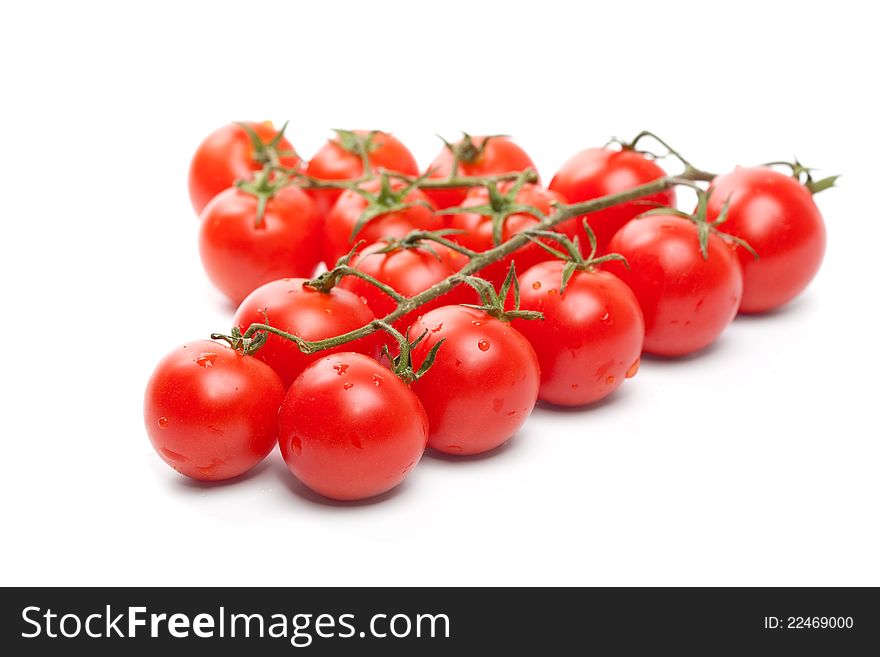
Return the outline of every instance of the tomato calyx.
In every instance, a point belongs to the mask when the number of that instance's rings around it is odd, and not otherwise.
[[[490,140],[501,137],[507,137],[507,135],[496,134],[483,137],[479,144],[475,143],[473,136],[466,132],[462,131],[462,139],[455,143],[451,143],[442,136],[437,135],[444,144],[445,148],[449,150],[453,158],[453,162],[450,174],[451,177],[457,175],[460,163],[471,164],[479,160],[482,156]]]
[[[392,372],[405,383],[409,384],[417,380],[426,374],[435,362],[437,354],[445,339],[440,339],[436,344],[432,346],[418,370],[414,369],[411,355],[413,350],[428,334],[427,329],[415,341],[409,342],[405,336],[389,324],[380,320],[375,320],[373,325],[386,332],[394,338],[398,344],[399,352],[397,356],[392,356],[387,344],[382,346],[382,354],[390,363]]]
[[[520,173],[512,183],[501,191],[496,181],[487,181],[485,187],[488,193],[488,203],[469,206],[465,205],[448,208],[438,211],[438,214],[456,214],[467,213],[476,214],[489,218],[492,223],[492,230],[493,244],[498,247],[503,241],[503,231],[506,220],[511,216],[517,214],[527,214],[542,222],[546,220],[546,215],[540,210],[532,205],[517,202],[517,196],[525,184],[533,174],[532,170],[527,170]]]
[[[813,174],[816,170],[816,168],[804,166],[795,158],[792,162],[784,161],[779,161],[771,162],[759,165],[763,167],[783,166],[788,167],[791,171],[791,176],[801,184],[813,195],[817,194],[828,189],[836,186],[836,182],[840,177],[840,175],[833,175],[818,180],[814,179]]]
[[[519,284],[515,269],[515,262],[511,262],[507,275],[500,289],[496,291],[495,287],[488,281],[477,276],[465,276],[463,281],[477,291],[483,304],[459,304],[465,307],[477,309],[501,321],[508,323],[514,319],[543,320],[543,315],[540,311],[520,310],[520,291]],[[506,302],[512,290],[514,304],[512,309],[506,309]]]
[[[264,141],[251,126],[244,122],[236,122],[235,124],[242,128],[249,137],[253,151],[251,156],[255,162],[261,165],[281,166],[281,159],[285,157],[299,157],[295,150],[279,150],[278,146],[290,121],[286,121],[270,141]]]
[[[559,291],[560,295],[564,295],[567,286],[576,271],[589,271],[606,262],[614,260],[621,261],[628,270],[629,265],[625,257],[617,253],[609,253],[602,256],[596,257],[598,243],[595,234],[585,218],[582,223],[590,243],[590,253],[586,258],[581,254],[580,239],[576,235],[573,240],[564,234],[558,232],[546,230],[535,230],[529,236],[530,240],[558,259],[565,261]],[[541,237],[556,241],[563,250],[555,249],[539,239]]]
[[[264,345],[268,337],[268,333],[261,331],[255,332],[245,337],[238,327],[233,327],[229,335],[218,333],[212,333],[210,337],[213,340],[223,340],[233,349],[244,355],[252,355]]]
[[[408,201],[407,198],[413,191],[417,189],[426,176],[421,176],[396,189],[392,186],[391,178],[385,171],[379,175],[380,185],[379,191],[375,193],[368,191],[359,185],[354,185],[349,188],[364,198],[367,202],[364,210],[356,221],[349,238],[352,242],[368,223],[381,216],[396,212],[401,212],[417,206],[423,206],[433,211],[433,207],[427,201],[421,200]]]
[[[745,249],[758,261],[759,255],[749,243],[740,237],[722,231],[718,228],[727,220],[730,198],[726,199],[716,219],[712,221],[708,221],[707,212],[708,202],[713,192],[711,188],[704,190],[693,182],[679,181],[680,183],[692,187],[696,192],[698,201],[697,206],[693,214],[689,214],[676,208],[666,207],[658,207],[644,213],[639,216],[664,215],[671,215],[683,218],[695,224],[698,232],[699,247],[704,260],[709,260],[708,245],[710,235],[714,234],[726,241],[737,245]]]
[[[378,148],[379,144],[375,143],[375,137],[382,132],[375,129],[362,134],[351,130],[333,129],[337,136],[337,144],[344,150],[359,157],[362,162],[364,174],[370,174],[373,169],[369,154]]]
[[[235,187],[241,191],[255,197],[257,201],[257,208],[254,226],[259,229],[263,227],[267,203],[279,190],[292,184],[291,180],[286,178],[273,176],[272,166],[267,166],[255,174],[253,180],[240,179],[235,182]]]

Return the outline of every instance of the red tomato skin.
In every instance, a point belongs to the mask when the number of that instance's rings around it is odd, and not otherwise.
[[[239,125],[232,123],[220,128],[209,135],[198,147],[192,159],[189,171],[189,191],[191,202],[196,213],[200,214],[209,201],[221,192],[234,185],[236,179],[250,179],[253,173],[261,169],[262,165],[254,160],[253,146],[247,132]],[[271,122],[246,122],[264,142],[269,142],[277,135],[277,131]],[[283,166],[292,167],[301,161],[298,157],[287,156],[280,159]],[[293,147],[283,136],[276,147],[281,151],[292,151]]]
[[[311,341],[333,337],[360,328],[375,319],[373,313],[361,299],[349,291],[336,287],[326,294],[305,285],[306,278],[287,278],[268,283],[258,288],[243,301],[235,314],[234,323],[243,333],[253,323],[265,323]],[[301,352],[294,342],[271,334],[265,344],[253,355],[271,367],[288,387],[309,364],[322,357],[341,351],[354,351],[378,357],[381,343],[375,334],[341,346],[309,355]]]
[[[268,366],[251,356],[245,356],[226,346],[213,341],[201,340],[188,343],[172,351],[161,360],[149,379],[144,400],[144,419],[149,438],[158,455],[170,466],[181,474],[197,480],[216,481],[232,478],[245,473],[264,459],[276,444],[278,410],[284,398],[285,388],[277,375]]]
[[[532,158],[519,146],[507,137],[492,137],[479,157],[472,162],[460,162],[458,175],[465,177],[482,177],[520,172],[528,169],[537,170]],[[467,188],[425,189],[426,194],[438,209],[442,209],[461,205],[467,195]],[[428,168],[433,172],[429,177],[433,179],[447,178],[452,173],[453,157],[449,149],[444,147]],[[472,137],[473,144],[478,147],[484,142],[485,136]]]
[[[200,254],[206,273],[217,288],[236,304],[260,285],[282,278],[311,276],[321,258],[322,220],[313,202],[305,192],[295,187],[286,187],[278,191],[266,204],[263,222],[257,227],[256,220],[258,200],[253,196],[235,188],[226,189],[217,196],[203,209],[199,240]]]
[[[731,246],[715,234],[710,235],[708,243],[708,259],[704,259],[699,248],[698,228],[691,221],[674,215],[651,215],[641,217],[625,225],[611,240],[608,250],[626,257],[630,270],[619,261],[609,261],[602,267],[617,276],[633,290],[644,315],[646,331],[643,351],[662,356],[680,356],[699,351],[710,345],[732,321],[737,312],[742,295],[742,275],[738,260]]]
[[[744,287],[740,313],[761,313],[784,305],[802,292],[818,272],[824,256],[826,245],[826,232],[823,219],[810,192],[795,179],[768,168],[738,168],[732,172],[715,178],[711,185],[712,192],[706,213],[710,220],[716,220],[728,198],[730,202],[727,219],[720,227],[722,231],[742,238],[759,254],[759,260],[742,247],[736,247],[743,273]]]
[[[408,331],[410,341],[427,331],[426,336],[412,352],[414,368],[420,367],[432,346],[445,337],[432,368],[421,378],[412,384],[412,388],[424,405],[429,421],[429,446],[438,451],[456,455],[474,455],[494,449],[512,437],[526,421],[536,402],[540,383],[539,365],[535,351],[523,335],[509,325],[478,310],[459,306],[445,306],[431,311],[419,318]]]
[[[575,271],[563,294],[559,294],[565,262],[554,260],[537,264],[521,276],[521,308],[543,312],[544,320],[515,319],[511,324],[529,340],[537,355],[541,373],[540,400],[562,406],[580,406],[595,402],[609,395],[637,370],[644,340],[645,326],[638,300],[628,286],[614,275],[602,270]]]
[[[476,213],[465,212],[450,215],[448,227],[465,232],[458,234],[449,235],[448,238],[466,247],[479,252],[489,250],[495,246],[492,233],[492,222],[490,218]],[[511,255],[482,269],[478,275],[498,286],[504,281],[512,261],[516,261],[516,271],[522,272],[534,265],[554,257],[536,244],[528,244]],[[545,216],[551,214],[553,202],[565,203],[565,199],[560,194],[532,184],[525,184],[516,196],[517,202],[534,207]],[[540,220],[531,214],[519,213],[510,216],[505,220],[502,232],[502,241],[506,241],[518,233],[535,226]],[[467,207],[485,205],[490,201],[486,188],[474,188],[462,204]],[[554,230],[573,238],[577,233],[576,219],[570,219],[555,227]],[[552,240],[545,240],[548,245],[559,248],[558,243]],[[509,189],[510,185],[500,185],[500,192]]]
[[[431,244],[434,253],[426,249],[399,249],[386,253],[379,253],[387,244],[380,242],[366,247],[356,255],[350,264],[355,268],[390,286],[406,297],[411,297],[429,288],[455,273],[468,262],[467,257],[439,244]],[[354,276],[347,276],[338,286],[350,291],[364,299],[377,318],[385,317],[396,309],[397,303],[389,296],[370,283]],[[394,323],[394,327],[403,332],[421,315],[436,307],[461,303],[479,303],[477,295],[469,286],[460,285],[438,298],[421,306]]]
[[[308,163],[307,171],[308,175],[325,180],[354,180],[364,175],[363,163],[359,155],[346,151],[335,138],[327,141],[316,153]],[[374,138],[375,149],[369,153],[369,158],[374,170],[385,170],[414,176],[418,176],[418,165],[414,157],[407,147],[391,133],[378,132]],[[314,189],[309,191],[318,206],[320,212],[325,215],[332,207],[341,194],[341,190],[327,189]],[[365,130],[354,130],[356,134],[364,135],[370,132]]]
[[[416,205],[405,210],[381,215],[366,223],[352,241],[351,236],[358,219],[366,209],[368,202],[359,193],[346,189],[326,216],[325,227],[325,261],[330,267],[342,256],[348,253],[356,242],[363,240],[368,244],[378,241],[385,237],[402,237],[416,229],[433,231],[445,227],[445,221],[441,216],[434,213],[426,196],[420,190],[413,190],[406,198],[407,202],[423,202],[429,205]],[[364,189],[373,192],[378,191],[380,182],[372,179],[363,185]],[[402,188],[402,183],[396,182],[391,186],[396,189]]]
[[[666,176],[666,172],[654,162],[633,151],[620,151],[604,148],[590,148],[576,154],[563,165],[551,181],[549,188],[560,193],[571,203],[577,203],[624,191]],[[608,253],[608,241],[625,223],[652,208],[646,202],[675,207],[675,191],[671,188],[661,192],[590,214],[586,216],[597,240],[597,255]],[[578,217],[576,224],[583,251],[589,250],[589,241],[583,226],[583,217]]]
[[[344,352],[321,358],[304,370],[291,387],[280,410],[279,443],[282,455],[292,473],[307,487],[319,494],[335,500],[354,501],[379,495],[399,485],[421,458],[427,443],[428,422],[422,405],[414,393],[390,371],[371,358],[357,353]]]

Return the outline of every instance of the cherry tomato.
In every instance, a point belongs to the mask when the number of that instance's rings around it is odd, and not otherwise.
[[[357,192],[350,190],[344,192],[327,215],[325,225],[325,261],[330,265],[347,253],[357,241],[363,240],[369,243],[376,242],[386,237],[403,237],[414,229],[437,230],[444,227],[444,218],[434,214],[427,198],[421,191],[414,189],[405,198],[405,202],[422,203],[427,205],[415,205],[403,210],[388,212],[377,216],[367,223],[353,236],[358,220],[368,207],[368,201]],[[379,193],[381,183],[377,178],[363,183],[362,188],[370,193]],[[391,188],[396,191],[403,189],[404,184],[399,181],[392,181]]]
[[[458,175],[465,177],[482,177],[520,172],[529,169],[537,171],[535,164],[527,153],[510,139],[504,136],[474,137],[469,136],[453,145],[460,153]],[[424,191],[439,210],[461,205],[467,194],[467,188],[446,188],[444,189],[429,189]],[[448,147],[444,147],[428,168],[431,170],[430,178],[437,179],[447,178],[451,173],[454,160],[453,154]]]
[[[199,244],[202,262],[206,272],[216,287],[235,303],[239,303],[244,297],[262,284],[285,277],[310,276],[320,261],[320,241],[322,237],[322,221],[312,200],[300,188],[290,186],[280,189],[267,201],[262,219],[257,218],[258,198],[237,188],[231,188],[219,194],[207,205],[202,213]]]
[[[787,303],[803,291],[816,274],[823,259],[826,243],[826,233],[823,220],[810,192],[795,179],[768,168],[738,168],[732,172],[718,177],[712,182],[707,214],[710,220],[716,219],[729,198],[728,217],[719,229],[745,240],[758,254],[758,260],[745,248],[737,247],[744,283],[740,313],[758,313],[773,309]]]
[[[375,171],[382,170],[391,171],[408,175],[418,175],[418,166],[414,157],[407,147],[391,134],[379,131],[354,130],[350,132],[341,130],[334,139],[330,139],[322,146],[308,163],[307,173],[311,176],[325,180],[354,180],[364,175],[363,163],[352,135],[368,137],[372,134],[368,142],[368,155],[370,163]],[[326,214],[341,194],[340,190],[328,189],[314,189],[310,191],[322,214]]]
[[[493,248],[496,244],[493,239],[493,222],[489,216],[471,212],[450,215],[449,224],[451,228],[464,231],[460,234],[451,234],[449,238],[470,249],[481,252]],[[537,244],[528,244],[511,255],[480,270],[479,275],[493,283],[497,287],[504,281],[512,261],[516,262],[517,271],[524,271],[533,265],[554,257]],[[516,202],[533,207],[546,216],[552,212],[551,205],[554,201],[564,203],[564,198],[559,194],[532,184],[525,184],[516,195]],[[519,213],[508,216],[505,220],[502,229],[501,241],[506,241],[516,234],[533,227],[541,221],[536,216],[526,213]],[[490,201],[489,192],[484,188],[474,188],[463,203],[465,207],[487,206]],[[575,237],[577,229],[577,219],[570,219],[555,227],[553,230]],[[499,192],[504,193],[512,187],[510,183],[499,185]],[[551,240],[543,240],[551,246],[558,247],[557,243]]]
[[[699,351],[713,342],[730,323],[736,314],[742,295],[742,274],[733,247],[716,234],[710,232],[707,244],[708,258],[704,258],[701,252],[697,226],[689,220],[675,215],[647,215],[627,223],[610,241],[609,250],[624,256],[630,268],[618,261],[609,261],[602,266],[625,282],[635,294],[643,311],[646,328],[644,351],[665,356],[677,356]]]
[[[154,449],[165,462],[181,474],[198,480],[217,481],[239,476],[261,462],[276,444],[278,411],[286,393],[282,382],[272,369],[252,356],[247,356],[217,342],[202,340],[188,343],[171,352],[161,360],[148,381],[144,403],[144,416],[147,432]]]
[[[344,289],[334,288],[327,293],[319,291],[305,284],[308,280],[300,278],[287,278],[268,283],[258,288],[245,298],[235,314],[234,323],[243,333],[252,323],[265,323],[310,341],[333,337],[360,328],[375,319],[371,310],[358,296]],[[268,364],[288,387],[307,365],[321,357],[343,350],[360,352],[378,357],[381,343],[375,334],[343,346],[309,355],[302,353],[295,343],[275,335],[269,335],[265,345],[255,352],[255,357]]]
[[[209,201],[221,192],[232,186],[239,179],[247,179],[262,168],[268,153],[260,154],[255,149],[251,137],[241,125],[233,123],[222,127],[210,134],[198,147],[191,162],[189,173],[189,194],[194,209],[199,215]],[[286,138],[281,137],[274,149],[280,164],[286,167],[292,167],[301,161]],[[270,121],[260,123],[246,122],[263,143],[268,145],[279,134]]]
[[[434,345],[445,337],[432,367],[419,379],[413,383],[412,388],[424,405],[429,421],[429,446],[441,452],[460,455],[471,455],[488,451],[500,445],[514,435],[527,419],[536,402],[540,383],[539,365],[535,351],[524,336],[508,324],[492,317],[482,311],[461,306],[443,306],[421,316],[408,331],[411,342],[427,331],[426,336],[412,351],[413,367],[419,368]]]
[[[511,324],[527,338],[536,351],[541,371],[540,399],[557,405],[574,406],[588,404],[606,397],[637,371],[645,333],[645,325],[638,301],[630,288],[614,275],[602,270],[576,270],[568,282],[564,292],[560,293],[565,263],[559,259],[536,264],[521,276],[521,309],[543,312],[544,320],[515,319]]]
[[[304,370],[291,387],[280,410],[279,442],[282,455],[290,470],[305,486],[326,497],[338,500],[359,500],[381,494],[399,485],[420,459],[426,446],[428,423],[423,407],[416,395],[390,371],[371,358],[358,353],[344,352],[321,358]]]
[[[388,246],[383,241],[368,246],[356,255],[351,264],[355,268],[390,286],[405,297],[412,297],[455,273],[468,263],[467,257],[440,244],[429,243],[413,248],[396,248],[387,252],[381,252]],[[346,276],[338,287],[349,290],[366,300],[368,306],[378,318],[384,317],[395,310],[397,303],[388,295],[370,283],[355,276]],[[393,325],[399,330],[405,331],[417,316],[437,307],[459,303],[477,303],[477,295],[467,286],[456,286],[453,290],[407,314]]]
[[[571,203],[581,202],[624,191],[653,181],[667,174],[655,162],[632,150],[619,151],[606,148],[591,148],[580,152],[564,163],[551,182],[548,188],[560,193]],[[622,226],[651,207],[647,202],[673,207],[675,203],[675,191],[670,189],[590,214],[586,216],[597,240],[597,255],[607,253],[609,240]],[[582,247],[587,248],[589,242],[580,218],[576,223]]]

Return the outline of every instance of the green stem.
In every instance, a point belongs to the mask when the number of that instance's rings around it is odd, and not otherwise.
[[[685,184],[693,179],[694,173],[687,171],[679,176],[667,176],[622,192],[578,203],[558,205],[550,216],[532,228],[516,234],[506,241],[473,257],[468,264],[459,271],[415,296],[399,300],[397,308],[389,314],[355,330],[321,340],[307,341],[297,336],[264,324],[251,324],[242,336],[249,339],[258,331],[266,331],[295,342],[303,353],[309,354],[336,347],[372,334],[386,325],[390,325],[419,307],[447,293],[465,281],[466,277],[476,274],[484,268],[501,260],[527,244],[542,231],[546,231],[571,218],[598,211],[660,192],[679,184]],[[705,173],[694,170],[698,174]]]

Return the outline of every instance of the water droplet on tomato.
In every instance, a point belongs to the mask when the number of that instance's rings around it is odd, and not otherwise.
[[[473,325],[478,327],[482,325],[482,323],[484,322],[475,320],[471,322]]]
[[[189,459],[183,455],[166,448],[161,448],[160,452],[169,460],[181,463],[185,462]]]
[[[217,357],[217,354],[209,352],[207,352],[200,355],[196,360],[197,364],[201,366],[206,368],[213,367],[214,361]]]
[[[459,453],[463,452],[463,448],[461,446],[457,445],[448,445],[446,449],[449,452],[455,453]]]
[[[363,446],[361,441],[359,437],[355,436],[351,437],[351,442],[354,447],[358,449],[363,449]]]
[[[611,385],[615,383],[616,379],[616,377],[612,375],[609,375],[605,380],[606,385]]]
[[[600,318],[601,321],[606,322],[610,319],[610,312],[606,309],[604,313]]]
[[[375,386],[378,387],[381,385],[383,379],[380,376],[376,375],[372,375],[372,380]]]
[[[343,387],[346,391],[347,390],[351,389],[354,385],[353,383],[349,382],[347,383],[345,383]]]
[[[360,296],[360,302],[361,300],[362,304],[367,305],[368,303],[368,302],[366,298],[362,296]]]
[[[490,347],[490,343],[489,341],[485,339],[481,339],[478,343],[478,348],[482,351],[487,351]]]
[[[540,281],[535,281],[532,285],[532,289],[537,290],[541,289],[541,285]]]
[[[302,452],[302,440],[297,436],[293,436],[290,441],[290,449],[292,453],[296,456],[300,456]]]
[[[640,363],[640,358],[637,358],[632,364],[626,372],[625,378],[631,378],[636,375],[639,369]]]
[[[168,421],[167,417],[163,416],[158,418],[158,425],[160,428],[164,428],[168,426]]]
[[[456,367],[460,367],[463,363],[463,361],[459,359],[456,358],[454,362],[454,363]]]
[[[348,368],[347,364],[340,363],[338,364],[333,365],[333,369],[337,372],[337,375],[341,375],[340,376],[344,374]]]
[[[558,292],[559,291],[555,288],[551,288],[548,292],[548,294],[552,295],[556,295]]]
[[[438,323],[436,326],[430,329],[432,333],[435,333],[440,331],[441,329],[442,331],[442,323]]]
[[[579,384],[577,383],[573,383],[572,385],[571,383],[571,388],[574,389],[578,388],[579,386]]]
[[[329,315],[332,314],[332,309],[330,308],[326,308],[325,311],[325,313]]]

